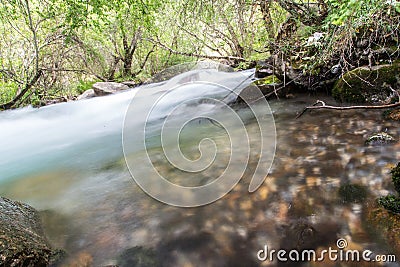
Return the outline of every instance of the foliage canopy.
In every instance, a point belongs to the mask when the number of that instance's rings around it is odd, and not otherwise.
[[[274,54],[282,54],[284,58],[300,57],[300,66],[305,72],[318,73],[319,66],[326,63],[336,55],[345,52],[344,47],[350,46],[353,35],[372,27],[371,23],[376,23],[378,14],[399,12],[400,8],[396,1],[372,0],[365,1],[347,0],[230,0],[176,0],[114,0],[2,0],[0,4],[0,29],[3,37],[0,41],[0,102],[3,109],[29,104],[39,105],[62,99],[72,99],[80,92],[81,84],[99,80],[106,81],[133,80],[140,82],[168,66],[184,62],[206,59],[220,60],[224,63],[243,68],[254,66],[255,61],[265,59]],[[323,32],[323,39],[310,46],[305,45],[313,33]],[[393,31],[394,23],[381,20],[380,26],[372,29],[384,29],[387,34]]]

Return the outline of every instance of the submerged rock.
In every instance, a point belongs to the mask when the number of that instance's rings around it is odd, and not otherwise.
[[[123,267],[129,267],[133,266],[138,267],[154,267],[161,266],[157,258],[157,256],[154,250],[138,246],[125,250],[119,257],[118,260],[118,266]]]
[[[41,225],[39,216],[37,211],[28,205],[18,202],[10,200],[6,198],[0,197],[0,266],[45,266],[49,265],[52,254],[52,251],[44,235]]]
[[[338,191],[338,194],[343,202],[346,203],[361,203],[366,199],[368,192],[366,187],[361,185],[355,184],[343,184],[345,185],[341,185]]]
[[[388,99],[392,93],[391,88],[395,89],[397,85],[397,81],[400,80],[400,62],[396,62],[390,65],[381,65],[370,68],[366,66],[357,68],[344,74],[342,78],[337,81],[332,91],[332,95],[339,101],[358,103],[375,103],[384,101]]]
[[[365,142],[366,145],[381,145],[388,144],[396,142],[396,139],[390,135],[384,132],[382,132],[374,134],[368,138]]]
[[[53,264],[56,266],[60,265],[61,266],[80,267],[89,267],[93,266],[93,258],[91,254],[85,251],[83,251],[73,257],[74,258],[67,262],[62,265],[59,263],[63,263],[62,262],[61,260],[58,264]]]
[[[129,89],[129,86],[121,83],[111,82],[98,82],[93,85],[93,89],[96,95],[98,96],[102,96],[111,94],[124,90]]]

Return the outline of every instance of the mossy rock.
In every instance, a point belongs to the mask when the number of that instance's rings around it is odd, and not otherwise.
[[[396,254],[400,256],[400,215],[392,212],[387,211],[386,209],[382,207],[377,205],[378,203],[366,206],[366,217],[368,224],[368,226],[373,228],[379,235],[383,237],[386,242],[391,246]]]
[[[392,176],[392,180],[394,184],[395,189],[400,195],[400,162],[399,162],[396,167],[394,167],[391,171]]]
[[[382,206],[386,209],[391,212],[400,214],[400,197],[398,196],[393,195],[389,195],[384,197],[380,197],[378,200],[378,204]],[[400,162],[399,162],[396,167],[395,167],[391,170],[392,178],[393,183],[396,191],[400,194]]]
[[[374,204],[366,206],[366,210],[367,220],[376,230],[382,234],[382,235],[395,250],[395,252],[400,256],[400,197],[391,194],[386,196],[379,198]],[[391,171],[392,179],[396,190],[400,195],[400,161]]]
[[[387,195],[389,196],[381,197],[378,200],[379,205],[380,205],[389,211],[395,213],[400,214],[400,198],[393,195]]]
[[[289,92],[289,88],[280,88],[282,84],[282,81],[278,79],[275,75],[270,75],[263,78],[259,79],[252,84],[256,85],[258,87],[263,95],[268,96],[272,94],[277,95],[280,97],[283,97]],[[280,89],[276,91],[277,87],[278,88]]]
[[[346,73],[336,82],[332,91],[332,94],[335,99],[343,102],[358,103],[375,103],[385,101],[390,96],[391,92],[390,87],[396,88],[400,80],[400,62],[396,62],[392,64],[374,66],[370,69],[369,67],[360,67]]]
[[[18,202],[10,200],[6,198],[0,197],[0,266],[48,266],[53,255],[54,254],[49,245],[42,229],[40,219],[37,211],[28,205]]]
[[[269,85],[274,85],[282,83],[275,75],[272,75],[265,77],[257,80],[257,81],[254,82],[256,86]]]

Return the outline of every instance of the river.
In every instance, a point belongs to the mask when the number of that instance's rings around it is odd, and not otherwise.
[[[396,137],[400,136],[399,122],[383,121],[380,111],[312,111],[295,120],[297,113],[318,98],[331,103],[336,103],[327,96],[299,95],[292,99],[274,100],[269,102],[275,123],[277,140],[274,160],[266,180],[253,194],[248,192],[252,172],[260,155],[252,152],[248,166],[242,180],[224,197],[208,205],[190,208],[173,207],[155,200],[141,190],[132,178],[122,154],[121,129],[121,117],[131,93],[127,92],[94,100],[60,104],[39,109],[27,108],[1,114],[0,125],[8,129],[1,136],[2,148],[0,166],[2,171],[0,195],[30,204],[41,212],[46,233],[53,247],[64,249],[68,254],[66,262],[77,260],[92,262],[94,266],[121,265],[129,266],[129,261],[142,257],[153,258],[164,266],[276,266],[278,261],[260,261],[256,254],[267,245],[269,249],[312,249],[337,248],[336,241],[340,238],[346,239],[349,247],[361,250],[369,249],[376,254],[389,254],[394,252],[382,236],[371,228],[363,215],[366,203],[375,201],[377,197],[393,191],[389,171],[400,159],[399,143],[383,146],[366,146],[364,142],[374,132],[386,131]],[[198,154],[198,140],[207,132],[222,149],[216,154],[221,164],[206,175],[187,180],[187,173],[177,170],[162,157],[163,149],[156,144],[149,148],[155,168],[175,182],[190,186],[211,182],[208,177],[219,176],[223,171],[230,145],[226,133],[207,120],[202,120],[188,136],[195,137],[184,141],[183,150],[192,155]],[[361,201],[349,201],[339,190],[344,184],[356,184],[368,193]],[[260,129],[257,121],[246,117],[245,124],[248,132],[256,132]],[[141,156],[132,152],[131,156],[136,158],[137,168],[141,166]],[[256,146],[261,140],[259,135],[254,135],[251,144]],[[292,263],[286,266],[308,266],[308,263]],[[243,158],[238,160],[246,160],[247,148],[243,148]],[[104,108],[107,112],[99,113],[95,106]],[[240,113],[240,105],[235,109]]]

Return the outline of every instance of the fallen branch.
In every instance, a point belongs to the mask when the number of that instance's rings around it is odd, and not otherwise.
[[[391,108],[400,107],[400,101],[392,104],[379,105],[373,106],[364,105],[350,106],[345,106],[345,107],[326,105],[324,101],[318,100],[311,106],[306,107],[303,111],[296,116],[296,119],[302,116],[306,111],[310,110],[321,109],[342,110],[366,109],[384,109]]]

